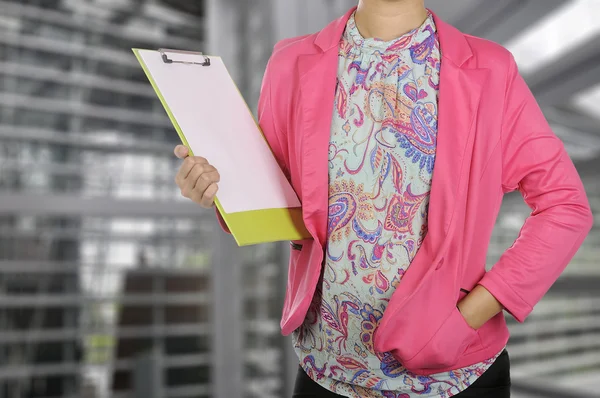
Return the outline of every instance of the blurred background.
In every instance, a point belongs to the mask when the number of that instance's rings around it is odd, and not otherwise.
[[[298,363],[289,340],[280,335],[279,321],[285,288],[288,244],[274,244],[240,249],[219,229],[213,214],[181,199],[173,179],[179,163],[171,153],[178,138],[130,48],[177,48],[221,54],[246,100],[255,109],[263,71],[274,43],[282,38],[316,31],[356,3],[345,0],[0,0],[0,398],[118,398],[289,397]],[[427,0],[428,6],[462,31],[503,43],[514,53],[522,72],[556,132],[562,138],[583,179],[594,211],[600,213],[600,0]],[[512,336],[509,344],[515,397],[600,397],[600,231],[597,224],[572,263],[523,325],[509,319]],[[506,196],[490,247],[489,266],[511,245],[529,211],[518,194]]]

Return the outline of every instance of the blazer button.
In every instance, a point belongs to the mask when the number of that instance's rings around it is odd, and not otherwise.
[[[437,270],[441,268],[444,262],[444,257],[442,257],[438,262],[435,269]]]

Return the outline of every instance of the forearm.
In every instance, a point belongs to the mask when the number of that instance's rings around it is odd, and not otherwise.
[[[457,304],[459,310],[467,322],[473,329],[477,329],[501,311],[503,308],[499,301],[495,299],[491,293],[481,285],[476,285],[476,287]]]

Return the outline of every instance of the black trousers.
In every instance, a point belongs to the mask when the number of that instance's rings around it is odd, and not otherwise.
[[[508,353],[504,350],[488,370],[481,375],[474,383],[465,390],[453,397],[461,398],[510,398],[510,363]],[[322,387],[311,379],[308,376],[300,366],[299,368],[295,384],[294,392],[292,398],[338,398],[343,396],[334,393]]]

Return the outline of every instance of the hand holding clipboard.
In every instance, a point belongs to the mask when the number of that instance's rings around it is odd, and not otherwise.
[[[311,237],[303,223],[301,205],[295,192],[279,166],[251,113],[220,58],[192,52],[161,49],[157,51],[134,49],[135,54],[160,99],[183,143],[189,149],[191,157],[196,155],[210,159],[213,169],[206,166],[213,179],[219,176],[218,194],[214,202],[228,227],[239,245],[288,240],[299,240]],[[209,183],[200,199],[202,205],[210,203],[210,197],[202,198],[211,185]],[[216,193],[216,185],[211,189]],[[188,159],[188,166],[193,166]]]
[[[218,189],[218,183],[220,180],[220,175],[215,167],[210,164],[207,159],[197,156],[189,156],[189,151],[187,147],[183,145],[178,145],[174,151],[175,155],[183,161],[176,176],[175,181],[181,191],[182,196],[187,198],[205,208],[210,208],[214,206],[214,202]]]

